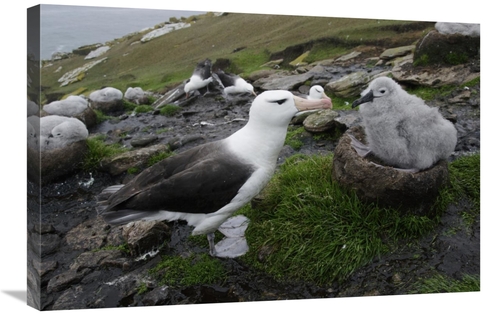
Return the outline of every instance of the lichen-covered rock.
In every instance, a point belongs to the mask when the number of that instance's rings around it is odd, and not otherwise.
[[[339,117],[338,113],[330,109],[324,109],[326,110],[321,110],[314,113],[306,117],[303,123],[305,129],[310,132],[323,132],[327,130],[331,129],[335,127],[335,118]]]
[[[334,151],[333,167],[332,176],[341,185],[355,191],[358,197],[365,202],[377,202],[381,205],[397,208],[403,213],[409,213],[432,216],[431,207],[440,190],[448,181],[448,172],[447,161],[442,160],[429,169],[415,173],[404,172],[388,166],[384,166],[380,161],[369,155],[365,158],[360,157],[351,146],[351,141],[348,135],[344,133]],[[348,131],[363,143],[365,136],[362,126],[357,126]]]
[[[407,55],[411,54],[415,48],[415,45],[408,45],[410,46],[406,46],[391,48],[386,50],[380,55],[380,59],[384,60],[388,60]]]
[[[100,166],[101,170],[109,173],[114,176],[122,173],[127,171],[128,169],[133,168],[141,167],[146,165],[149,158],[158,153],[168,150],[168,146],[164,144],[159,144],[140,149],[126,152],[119,154],[115,156],[106,158],[101,161]]]

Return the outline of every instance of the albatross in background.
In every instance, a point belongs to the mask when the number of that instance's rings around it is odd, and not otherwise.
[[[325,98],[329,99],[329,97],[325,94],[324,89],[324,88],[319,85],[315,85],[311,87],[308,94],[307,99],[320,99]]]
[[[439,112],[437,108],[431,108],[421,99],[408,93],[398,84],[393,80],[387,77],[381,77],[372,81],[366,90],[362,92],[362,97],[352,103],[353,108],[360,106],[359,111],[362,117],[368,144],[367,147],[350,135],[352,145],[361,156],[365,156],[371,152],[386,163],[405,171],[416,172],[429,168],[442,159],[447,159],[454,151],[457,141],[457,131],[452,123],[444,118]]]
[[[206,59],[206,60],[199,62],[196,66],[194,70],[192,75],[184,87],[184,91],[186,94],[186,98],[188,98],[190,92],[200,89],[206,86],[208,91],[208,84],[213,81],[212,74],[212,64],[210,59]]]
[[[326,99],[331,101],[331,100],[326,94],[324,91],[323,87],[319,85],[315,85],[311,87],[310,88],[308,93],[309,94],[305,97],[310,100],[315,100]],[[315,109],[313,110],[309,110],[301,112],[298,116],[301,115],[307,115],[311,113],[319,111],[317,110],[319,109]]]
[[[236,211],[246,204],[264,188],[274,173],[278,156],[284,144],[289,122],[300,111],[318,108],[331,108],[331,100],[308,100],[294,96],[290,91],[266,91],[255,98],[251,106],[247,124],[228,138],[200,145],[166,159],[146,169],[127,184],[108,187],[97,197],[98,203],[97,210],[109,224],[124,224],[138,220],[185,220],[189,225],[194,226],[193,235],[207,235],[211,255],[219,257],[236,257],[244,254],[248,249],[247,244],[236,237],[229,237],[226,243],[214,245],[214,232]],[[245,221],[238,217],[231,222],[229,226],[243,226],[244,235]],[[228,224],[224,224],[224,236],[241,235],[241,231],[234,233],[228,231]],[[243,243],[242,247],[237,244]]]
[[[219,69],[214,73],[219,79],[220,84],[224,87],[224,93],[227,95],[232,94],[245,93],[249,93],[258,96],[254,91],[253,85],[249,83],[238,75],[227,73]]]

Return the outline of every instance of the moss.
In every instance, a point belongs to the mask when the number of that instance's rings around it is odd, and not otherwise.
[[[148,167],[153,165],[161,161],[162,160],[167,158],[173,155],[174,153],[171,151],[164,151],[151,156],[148,160],[147,165]]]
[[[113,144],[109,145],[104,142],[105,136],[101,135],[97,135],[99,136],[89,137],[86,141],[89,149],[84,159],[83,165],[83,169],[87,171],[91,171],[97,169],[100,163],[103,158],[113,156],[120,153],[127,151],[127,148],[123,147],[118,144]]]
[[[133,175],[138,173],[139,171],[140,170],[136,167],[132,167],[128,169],[127,168],[127,173]]]
[[[160,109],[160,114],[169,117],[171,117],[177,114],[181,109],[181,107],[174,105],[168,104],[166,105]]]
[[[152,106],[148,105],[139,105],[135,107],[135,112],[138,113],[144,113],[149,112],[153,110]]]
[[[193,254],[185,258],[178,256],[164,256],[161,261],[153,268],[149,272],[149,274],[157,279],[161,285],[178,286],[187,286],[199,284],[213,284],[221,281],[224,279],[225,271],[220,261],[205,254],[197,255]]]
[[[422,55],[415,59],[413,63],[414,66],[425,66],[429,64],[429,56],[426,54],[422,54]]]
[[[465,63],[469,60],[469,56],[468,55],[464,53],[460,53],[450,52],[449,54],[445,56],[445,62],[448,64],[452,65],[456,65]]]
[[[302,136],[304,132],[306,132],[304,127],[295,128],[291,126],[288,131],[285,141],[285,145],[289,145],[291,147],[295,150],[300,150],[301,146],[302,147],[303,143],[300,139]]]

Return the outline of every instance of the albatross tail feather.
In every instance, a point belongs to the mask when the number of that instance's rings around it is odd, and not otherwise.
[[[101,214],[103,218],[108,224],[113,225],[120,225],[127,224],[134,221],[145,220],[150,220],[161,219],[161,215],[160,211],[150,211],[130,210],[126,210],[122,209],[119,211],[113,211],[105,212]]]

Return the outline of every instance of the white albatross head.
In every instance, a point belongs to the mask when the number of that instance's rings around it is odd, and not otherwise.
[[[311,99],[331,99],[325,94],[324,89],[324,88],[319,85],[315,85],[310,88],[308,97],[306,98]]]
[[[270,126],[277,126],[288,125],[290,121],[298,112],[310,110],[331,108],[332,104],[330,99],[318,99],[314,100],[310,99],[306,99],[293,95],[291,92],[283,90],[276,90],[272,91],[266,91],[257,96],[253,102],[250,111],[250,121],[255,120],[259,120],[262,124],[266,124]]]

